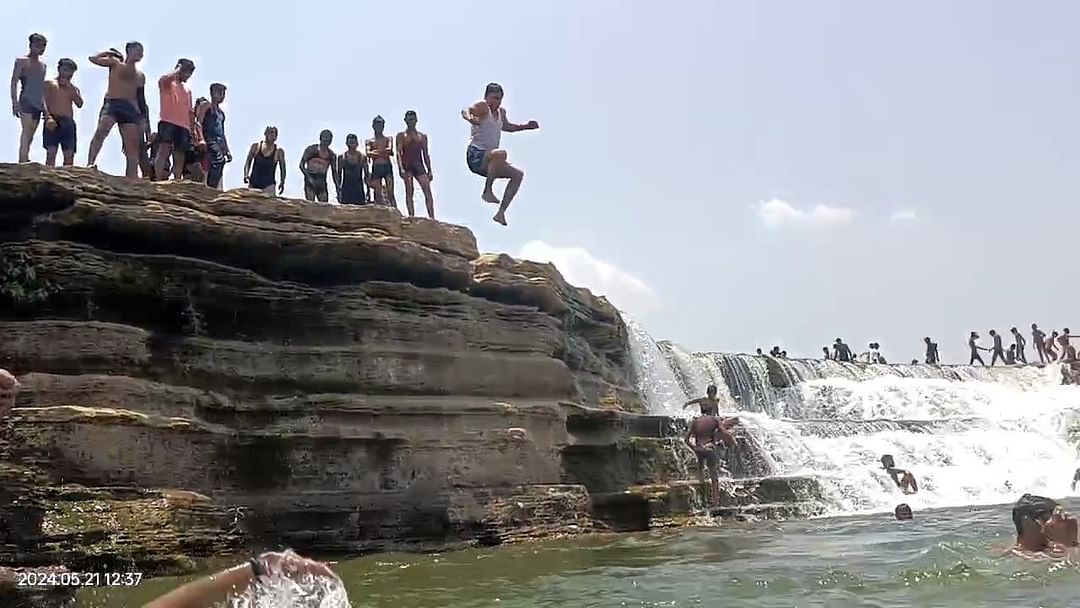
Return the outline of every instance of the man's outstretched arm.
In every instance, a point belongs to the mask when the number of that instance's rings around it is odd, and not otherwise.
[[[537,121],[529,121],[528,123],[520,124],[512,123],[508,118],[505,109],[499,108],[502,115],[502,130],[505,132],[516,132],[528,130],[534,130],[539,128]]]

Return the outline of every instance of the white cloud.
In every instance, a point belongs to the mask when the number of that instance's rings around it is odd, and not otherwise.
[[[915,220],[917,216],[915,211],[911,210],[898,210],[891,213],[890,219],[894,221],[908,221]]]
[[[660,307],[660,300],[651,287],[641,280],[627,272],[607,262],[597,258],[584,248],[571,246],[565,247],[551,245],[537,240],[525,244],[518,253],[518,258],[541,262],[552,262],[567,281],[574,285],[588,288],[595,294],[605,296],[618,308],[634,316],[638,316]]]
[[[848,224],[854,219],[855,209],[816,205],[809,211],[801,210],[782,200],[773,199],[768,201],[761,201],[756,204],[757,213],[766,226],[773,228],[777,228],[787,225],[834,226]]]

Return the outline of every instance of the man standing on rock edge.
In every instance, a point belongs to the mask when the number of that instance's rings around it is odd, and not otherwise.
[[[16,377],[5,369],[0,368],[0,423],[4,420],[13,408],[15,403],[15,399],[21,386]]]
[[[10,89],[13,115],[20,120],[21,130],[18,159],[19,164],[29,162],[30,147],[42,117],[48,114],[45,99],[45,85],[46,67],[41,58],[45,51],[47,42],[43,35],[35,33],[29,36],[29,50],[26,56],[18,57],[15,61],[11,78]]]
[[[691,423],[684,442],[694,453],[698,461],[698,477],[701,485],[705,485],[704,471],[708,468],[711,485],[711,505],[715,507],[719,506],[720,493],[719,484],[720,457],[718,450],[720,442],[729,447],[735,445],[735,440],[729,429],[738,424],[738,417],[724,418],[713,416],[702,416],[697,418]]]
[[[514,124],[508,120],[505,108],[500,107],[504,93],[500,84],[490,82],[486,87],[484,99],[461,111],[462,118],[471,124],[471,132],[466,154],[467,167],[474,173],[486,178],[482,200],[492,204],[498,204],[499,208],[492,220],[506,227],[505,213],[520,187],[524,177],[524,171],[509,164],[506,150],[500,148],[501,132],[514,132],[539,129],[539,124],[535,120],[524,124]],[[495,179],[509,179],[501,203],[492,190]]]
[[[73,166],[77,143],[77,129],[74,117],[74,108],[81,108],[84,104],[80,91],[72,82],[72,78],[77,68],[75,62],[69,58],[61,58],[58,63],[58,74],[56,79],[45,82],[45,92],[48,110],[48,114],[43,132],[43,145],[46,150],[46,166],[55,167],[58,149],[63,151],[63,166]]]
[[[185,85],[195,71],[195,65],[190,59],[180,58],[173,70],[159,78],[160,108],[160,119],[157,131],[159,146],[156,159],[155,172],[159,181],[165,181],[167,177],[164,164],[166,156],[171,154],[173,179],[179,182],[183,177],[186,152],[193,142],[194,117],[191,90]]]
[[[201,125],[203,138],[206,144],[206,153],[208,157],[208,168],[206,172],[206,186],[223,191],[223,172],[226,164],[232,162],[232,157],[225,133],[225,113],[220,107],[226,96],[226,85],[219,83],[212,83],[210,87],[210,99],[196,107],[196,122]]]
[[[138,177],[138,172],[143,154],[140,134],[147,135],[149,125],[145,107],[145,76],[137,67],[145,52],[140,42],[132,41],[125,46],[125,55],[111,48],[88,58],[91,64],[109,69],[107,88],[97,127],[89,145],[87,165],[96,169],[96,159],[105,140],[115,125],[119,127],[126,164],[125,176],[134,179]]]

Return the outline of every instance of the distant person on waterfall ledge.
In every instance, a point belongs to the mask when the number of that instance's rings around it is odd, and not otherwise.
[[[722,418],[710,415],[706,415],[697,418],[692,422],[684,440],[686,444],[694,453],[698,460],[698,476],[700,484],[705,485],[705,469],[708,468],[711,485],[711,503],[713,507],[719,506],[720,491],[719,484],[720,457],[718,450],[720,442],[729,447],[735,445],[735,439],[729,430],[740,422],[737,417]]]
[[[907,470],[896,468],[893,456],[886,454],[881,457],[881,462],[885,470],[897,486],[905,494],[914,494],[918,492],[918,485],[912,473]]]
[[[714,416],[718,415],[719,409],[719,401],[717,397],[717,385],[709,385],[706,392],[706,396],[691,400],[686,402],[683,407],[684,410],[692,405],[696,405],[700,406],[701,415],[706,416]]]
[[[930,337],[924,337],[924,341],[926,345],[925,362],[929,365],[936,365],[940,364],[939,352],[937,343],[932,341]]]
[[[524,177],[524,171],[508,163],[506,150],[500,148],[501,132],[514,132],[539,129],[537,121],[520,124],[509,122],[505,108],[501,107],[504,94],[502,86],[496,83],[488,83],[484,99],[461,111],[462,118],[471,124],[471,134],[466,153],[467,167],[474,173],[486,178],[482,199],[486,202],[500,205],[492,220],[502,225],[507,226],[505,214],[520,187]],[[492,190],[495,179],[509,179],[501,202]]]

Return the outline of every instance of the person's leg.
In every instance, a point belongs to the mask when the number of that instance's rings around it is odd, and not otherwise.
[[[19,149],[19,163],[25,163],[30,161],[29,154],[31,145],[40,121],[40,113],[23,112],[20,116],[21,130]]]
[[[991,362],[990,366],[995,366],[997,361],[998,361],[1000,352],[998,349],[994,349],[992,352]],[[1003,355],[1001,358],[1003,359]]]
[[[1025,349],[1021,347],[1017,347],[1017,361],[1024,364],[1027,364]]]
[[[216,142],[210,142],[206,153],[210,155],[210,162],[206,182],[207,186],[217,189],[220,185],[222,180],[225,163],[224,155],[221,151],[220,145]]]
[[[46,154],[45,165],[48,167],[56,167],[56,159],[58,151],[58,146],[45,146]]]
[[[435,219],[433,196],[430,183],[430,178],[427,174],[416,177],[425,198],[426,207],[429,219]],[[410,216],[412,213],[412,205],[410,201]]]
[[[500,174],[507,163],[507,154],[505,150],[496,149],[487,153],[485,157],[484,167],[486,178],[483,192],[481,198],[486,202],[494,204],[500,204],[501,200],[493,193],[494,180],[501,176]]]
[[[370,185],[372,189],[372,196],[374,204],[384,204],[382,188],[382,182],[381,178],[372,178]]]
[[[174,181],[181,181],[183,178],[183,168],[186,166],[187,158],[186,148],[178,144],[172,146],[173,177]]]
[[[505,162],[489,165],[489,175],[494,176],[495,179],[502,178],[508,178],[509,182],[504,192],[500,207],[492,220],[505,226],[506,222],[505,213],[519,189],[523,180],[524,175],[523,171]]]
[[[77,149],[77,126],[74,120],[65,120],[63,126],[63,130],[59,141],[60,147],[63,152],[63,162],[64,166],[74,166],[74,159]]]
[[[304,189],[304,197],[306,201],[311,202],[315,202],[315,191],[309,178],[305,176]]]
[[[115,124],[115,120],[107,114],[103,113],[100,117],[94,134],[89,145],[87,167],[95,167],[97,157],[106,138],[107,138]]]
[[[394,174],[391,168],[384,177],[385,183],[384,187],[387,205],[396,209],[397,207],[394,190]]]
[[[138,179],[139,161],[139,153],[138,149],[140,134],[140,126],[136,123],[127,123],[120,126],[120,131],[124,144],[124,153],[126,160],[126,164],[125,177],[132,179]]]
[[[405,173],[403,178],[405,191],[405,201],[406,207],[409,217],[415,217],[414,196],[415,192],[414,177],[411,173]]]

